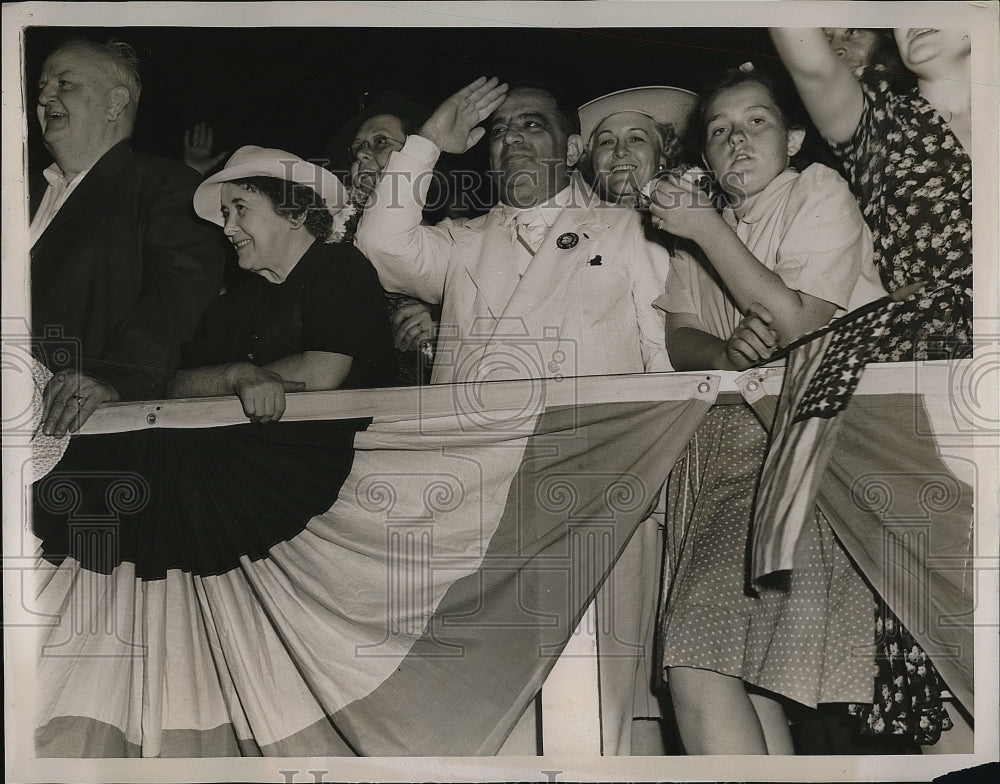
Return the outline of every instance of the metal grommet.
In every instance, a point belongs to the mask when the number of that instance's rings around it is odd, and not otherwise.
[[[711,389],[711,385],[707,382],[701,382],[698,386],[698,392],[704,394],[708,393]]]
[[[146,419],[147,423],[151,425],[155,424],[157,422],[157,418],[156,414],[151,412],[151,413],[147,414]]]

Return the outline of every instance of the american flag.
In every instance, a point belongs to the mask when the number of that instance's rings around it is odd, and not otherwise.
[[[811,353],[822,355],[822,362],[812,375],[795,411],[792,423],[799,422],[813,417],[832,418],[845,408],[859,382],[864,366],[882,338],[889,332],[887,327],[895,310],[905,303],[884,298],[849,314],[836,321],[825,335],[813,343]]]
[[[792,568],[795,545],[804,524],[812,513],[817,493],[837,438],[841,416],[857,386],[867,362],[882,359],[892,334],[891,324],[927,307],[929,301],[948,294],[946,287],[897,299],[888,296],[872,302],[835,320],[825,327],[796,341],[784,350],[788,358],[784,382],[772,429],[772,443],[762,472],[756,507],[756,530],[752,550],[754,579],[774,571]]]

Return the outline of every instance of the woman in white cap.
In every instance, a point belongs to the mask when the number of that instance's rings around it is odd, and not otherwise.
[[[676,167],[681,149],[680,143],[698,99],[695,93],[670,86],[648,86],[617,91],[588,102],[579,108],[582,136],[588,145],[580,167],[596,193],[604,200],[634,206],[641,190],[658,172]]]
[[[353,436],[368,420],[281,421],[287,391],[324,390],[380,384],[386,372],[392,373],[392,341],[384,297],[374,269],[352,243],[332,241],[333,213],[344,204],[344,188],[333,174],[282,150],[245,147],[236,152],[221,171],[204,181],[193,196],[197,214],[222,226],[244,269],[254,273],[207,306],[193,342],[184,348],[185,368],[176,373],[167,388],[171,397],[238,396],[249,423],[215,428],[165,428],[73,438],[54,472],[35,484],[34,530],[42,541],[43,557],[57,565],[69,556],[87,569],[106,572],[124,562],[133,564],[137,578],[158,581],[174,570],[194,576],[223,573],[244,558],[262,557],[273,545],[295,535],[314,516],[327,510],[336,498],[351,463]],[[135,502],[116,517],[118,545],[113,562],[84,536],[73,535],[81,513],[106,514],[113,484],[124,476],[142,479]],[[59,481],[78,481],[81,496],[75,512],[53,502]]]
[[[633,737],[633,729],[641,732],[658,725],[648,721],[634,722],[659,716],[659,705],[649,686],[652,657],[651,643],[660,573],[661,541],[658,528],[663,516],[653,515],[640,526],[621,555],[608,590],[596,601],[598,615],[611,609],[613,621],[599,617],[599,627],[613,630],[598,635],[604,753],[626,755],[650,743],[657,749],[658,737]],[[660,171],[675,167],[680,149],[679,141],[698,99],[694,93],[671,87],[649,86],[618,91],[590,101],[578,109],[585,150],[579,165],[581,173],[601,200],[625,206],[635,206],[641,188]],[[648,231],[651,251],[665,271],[669,265],[669,238],[664,232]],[[636,646],[641,646],[645,654],[636,656]]]

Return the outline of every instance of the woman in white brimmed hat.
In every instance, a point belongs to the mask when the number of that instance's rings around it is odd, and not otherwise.
[[[200,185],[193,200],[197,214],[221,226],[250,274],[207,306],[192,342],[182,352],[184,363],[167,388],[172,397],[238,396],[249,422],[219,427],[158,427],[72,439],[53,473],[36,483],[33,521],[44,559],[55,565],[105,574],[122,567],[109,582],[112,601],[162,625],[168,617],[173,628],[203,629],[207,621],[216,637],[253,641],[240,651],[251,671],[267,671],[280,642],[263,634],[256,615],[240,612],[206,615],[203,593],[214,585],[233,591],[235,573],[280,551],[294,553],[267,574],[317,574],[330,567],[323,549],[288,546],[310,520],[331,508],[353,463],[353,439],[368,419],[284,420],[286,392],[377,385],[383,373],[393,373],[392,341],[384,297],[374,269],[352,243],[333,241],[331,210],[342,204],[343,189],[335,176],[284,151],[247,147],[235,152],[224,169]],[[228,705],[225,682],[213,691],[213,657],[190,654],[201,638],[181,635],[187,641],[162,647],[156,657],[143,658],[133,675],[139,683],[177,680],[208,695],[206,705]],[[81,508],[100,510],[100,521],[114,520],[114,548],[102,537],[77,535],[82,524],[75,505],[50,503],[67,481],[73,484]],[[69,662],[52,680],[85,689],[112,692],[114,684],[89,678]],[[263,603],[289,589],[281,579],[261,578],[251,588]],[[94,602],[85,626],[98,628],[107,608]],[[175,713],[154,705],[153,725],[169,724]],[[309,619],[315,603],[303,596]]]
[[[583,161],[583,171],[597,194],[606,201],[634,205],[640,189],[660,171],[676,165],[680,151],[680,142],[697,101],[696,94],[679,88],[666,86],[646,86],[614,92],[588,102],[579,108],[582,135],[587,146]]]
[[[362,255],[338,233],[337,215],[347,202],[346,190],[335,174],[283,150],[248,146],[238,149],[220,171],[205,180],[194,194],[194,209],[200,217],[220,225],[236,252],[240,267],[256,275],[208,307],[192,349],[198,368],[177,373],[168,391],[176,397],[238,393],[248,417],[257,422],[277,421],[284,409],[284,390],[388,385],[392,366],[386,309],[375,271]]]

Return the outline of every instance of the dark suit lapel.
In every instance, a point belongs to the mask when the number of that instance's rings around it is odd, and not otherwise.
[[[128,141],[118,144],[105,154],[92,168],[63,204],[33,247],[33,251],[43,246],[51,237],[55,236],[66,223],[88,208],[97,207],[103,203],[113,178],[121,169],[131,152]]]

